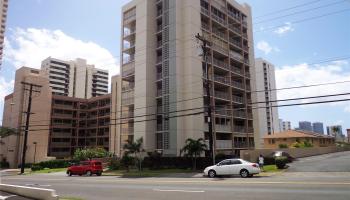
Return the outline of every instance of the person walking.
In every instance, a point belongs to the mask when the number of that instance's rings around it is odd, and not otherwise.
[[[260,168],[261,168],[262,171],[265,171],[263,170],[264,164],[264,158],[260,153],[259,159],[258,157],[258,162],[260,163],[258,163]]]

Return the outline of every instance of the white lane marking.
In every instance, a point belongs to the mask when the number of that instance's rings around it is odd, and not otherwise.
[[[193,193],[203,193],[206,191],[200,190],[178,190],[162,189],[153,189],[153,191],[164,192],[178,192]]]
[[[16,195],[10,195],[8,196],[0,196],[0,200],[6,200],[8,198],[18,196]]]

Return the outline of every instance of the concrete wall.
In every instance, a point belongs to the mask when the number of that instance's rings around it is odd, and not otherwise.
[[[337,147],[333,146],[331,147],[327,147],[307,148],[302,148],[282,149],[264,149],[246,150],[242,150],[240,153],[240,158],[241,158],[248,161],[255,162],[256,162],[260,154],[264,156],[264,157],[267,156],[273,152],[279,150],[289,153],[292,157],[297,158],[307,157],[312,156],[325,154],[344,151],[350,151],[350,147]]]

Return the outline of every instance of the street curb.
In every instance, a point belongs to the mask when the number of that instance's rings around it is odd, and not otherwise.
[[[29,187],[14,185],[4,184],[0,184],[0,191],[2,191],[30,198],[38,199],[39,200],[58,200],[58,194],[57,196],[55,190],[49,189],[37,188],[33,187]]]

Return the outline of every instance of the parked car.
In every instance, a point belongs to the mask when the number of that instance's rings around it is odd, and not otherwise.
[[[239,175],[243,178],[251,177],[255,174],[259,174],[260,173],[260,169],[258,164],[257,163],[253,163],[240,159],[227,159],[222,161],[215,165],[207,167],[204,171],[204,175],[208,176],[212,178],[219,175]]]
[[[83,161],[78,164],[73,165],[67,168],[67,174],[68,176],[77,175],[81,175],[79,176],[86,174],[87,176],[91,176],[94,174],[98,175],[96,176],[101,176],[103,171],[102,164],[100,161],[90,160],[92,161]]]
[[[281,151],[275,151],[271,153],[268,157],[276,158],[279,157],[287,157],[288,161],[289,164],[291,162],[296,159],[294,158],[289,154],[287,152]]]

